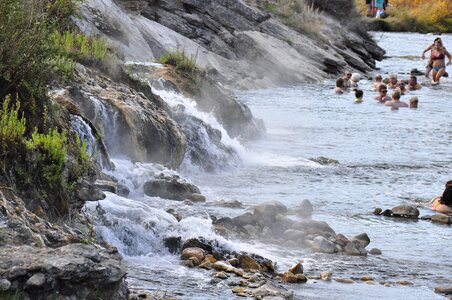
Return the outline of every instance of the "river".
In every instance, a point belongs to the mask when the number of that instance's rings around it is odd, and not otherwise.
[[[375,207],[386,209],[402,204],[417,205],[422,216],[432,214],[427,205],[429,200],[443,191],[445,182],[452,179],[452,122],[451,114],[452,78],[444,78],[439,86],[433,87],[420,75],[417,80],[425,86],[420,90],[407,93],[401,100],[408,102],[410,95],[419,96],[419,109],[402,108],[395,111],[373,100],[377,93],[370,91],[371,81],[364,79],[359,82],[359,87],[364,90],[364,103],[354,104],[354,93],[333,94],[334,80],[328,80],[322,83],[236,93],[238,97],[249,106],[254,115],[263,120],[267,129],[267,137],[240,146],[241,165],[213,174],[201,173],[185,165],[180,173],[195,183],[209,200],[237,199],[247,206],[273,200],[282,201],[289,209],[295,207],[304,199],[310,200],[314,207],[313,220],[325,221],[337,232],[349,237],[366,232],[372,241],[367,248],[379,248],[383,254],[364,257],[317,253],[304,249],[288,249],[282,246],[253,241],[226,240],[211,231],[207,213],[229,216],[239,215],[244,211],[203,205],[188,206],[180,203],[143,196],[139,188],[133,188],[145,173],[156,167],[144,164],[137,166],[126,160],[116,159],[117,171],[113,174],[133,187],[129,200],[110,194],[100,203],[109,214],[122,215],[121,219],[129,228],[126,233],[132,241],[126,246],[116,232],[103,226],[96,227],[104,237],[119,248],[130,268],[129,285],[135,288],[166,291],[180,299],[229,299],[234,297],[227,286],[210,284],[210,272],[182,267],[177,257],[166,252],[159,241],[162,232],[178,234],[185,238],[198,235],[216,238],[229,248],[259,253],[278,262],[280,272],[302,258],[306,275],[317,275],[322,271],[331,271],[334,277],[357,278],[366,275],[387,283],[371,285],[357,281],[353,284],[310,280],[305,284],[285,286],[295,292],[295,299],[445,299],[433,292],[435,286],[452,284],[451,226],[435,224],[425,220],[403,220],[373,215]],[[426,62],[419,57],[423,50],[436,36],[411,33],[377,33],[373,34],[379,45],[387,51],[388,58],[376,64],[384,78],[391,72],[397,73],[400,79],[408,79],[411,68],[423,70]],[[163,212],[162,208],[174,207],[184,212],[187,218],[177,224]],[[321,165],[310,158],[325,157],[339,161],[339,164]],[[140,223],[144,221],[160,223],[151,235]],[[452,35],[442,35],[444,45],[452,50]],[[404,280],[413,284],[405,286],[396,283]]]

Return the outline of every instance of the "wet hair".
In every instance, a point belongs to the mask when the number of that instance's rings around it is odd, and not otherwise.
[[[378,92],[381,92],[383,90],[387,91],[387,86],[384,84],[380,84],[378,88]]]
[[[375,77],[376,82],[378,80],[382,81],[380,80],[382,80],[382,75],[380,74],[376,74]]]
[[[356,89],[355,92],[355,96],[356,98],[360,98],[363,97],[363,91],[359,89]]]
[[[399,88],[398,88],[396,89],[395,89],[392,95],[392,98],[396,99],[400,99],[401,95],[401,92]]]
[[[389,79],[397,79],[397,75],[394,73],[390,73],[389,75]]]
[[[336,87],[342,87],[340,88],[344,87],[344,79],[340,77],[341,78],[337,78],[336,83]]]
[[[417,84],[417,77],[415,75],[411,75],[410,78],[411,79],[415,81]]]
[[[449,180],[446,184],[445,189],[441,197],[440,202],[440,203],[445,205],[452,206],[452,180]]]
[[[434,39],[434,43],[438,41],[442,44],[442,42],[440,37],[438,37]]]
[[[419,99],[418,101],[418,97],[414,96],[413,95],[410,99],[410,103],[418,103]]]

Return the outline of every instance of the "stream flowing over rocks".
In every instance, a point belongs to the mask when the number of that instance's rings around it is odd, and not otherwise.
[[[361,282],[376,283],[371,276],[347,278],[337,276],[324,266],[316,267],[312,260],[302,261],[303,254],[335,255],[348,261],[381,255],[379,248],[367,249],[372,240],[364,230],[347,235],[335,231],[325,220],[315,217],[316,207],[308,200],[300,200],[295,207],[264,199],[252,205],[242,203],[242,199],[213,199],[190,179],[190,175],[215,174],[224,171],[233,172],[246,163],[243,158],[251,156],[242,145],[266,136],[266,126],[233,91],[318,82],[350,70],[369,76],[385,53],[370,36],[350,1],[308,1],[320,22],[315,32],[296,31],[265,8],[260,1],[222,0],[147,0],[90,0],[82,2],[75,22],[82,32],[104,37],[123,60],[118,66],[77,64],[74,77],[68,85],[51,87],[49,98],[60,114],[63,128],[87,141],[89,153],[99,166],[94,177],[80,182],[72,203],[41,203],[39,198],[27,204],[11,190],[0,186],[0,297],[18,295],[20,299],[138,299],[154,297],[192,299],[222,297],[251,297],[257,299],[296,299],[290,287],[318,281],[348,283]],[[182,49],[188,57],[193,57],[203,70],[196,80],[184,77],[173,67],[155,63],[167,50]],[[280,252],[297,253],[298,259],[290,261],[291,268],[279,267],[277,261],[263,250],[269,245],[278,245]],[[395,207],[387,214],[417,219],[419,213],[409,207]],[[339,166],[339,160],[321,156],[303,161],[310,165]],[[432,221],[450,225],[451,217],[432,217]],[[254,244],[260,245],[261,253],[254,253]],[[443,286],[440,291],[448,291],[448,286]],[[154,273],[147,279],[150,268]],[[412,284],[407,281],[398,285]]]

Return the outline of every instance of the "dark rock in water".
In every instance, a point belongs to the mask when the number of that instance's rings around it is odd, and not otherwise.
[[[441,76],[448,78],[446,77],[450,77],[449,76],[448,72],[446,72]]]
[[[366,232],[361,234],[357,235],[352,238],[351,237],[351,241],[356,241],[361,244],[362,247],[364,248],[368,246],[370,242],[370,239]]]
[[[388,209],[387,209],[383,211],[382,215],[387,217],[391,217],[392,215],[392,210]]]
[[[303,266],[301,262],[298,262],[290,268],[289,271],[296,275],[297,274],[303,274],[304,271]]]
[[[223,200],[214,201],[213,203],[218,206],[233,208],[242,208],[243,206],[243,204],[238,200],[227,200],[221,199]]]
[[[418,209],[416,207],[408,205],[400,205],[393,208],[392,209],[392,213],[394,217],[412,218],[417,219],[420,213]]]
[[[212,224],[224,227],[228,229],[232,229],[235,228],[236,224],[230,217],[222,217],[218,219]]]
[[[144,193],[149,196],[153,196],[180,201],[182,201],[192,196],[192,194],[199,194],[200,192],[199,188],[194,185],[183,180],[179,178],[173,177],[169,178],[165,177],[156,179],[148,181],[143,185]]]
[[[452,285],[448,285],[450,286],[441,286],[435,287],[435,293],[440,293],[445,294],[447,295],[452,294]]]
[[[319,157],[315,158],[311,158],[309,159],[322,165],[324,165],[339,164],[339,161],[337,160],[325,157]]]
[[[204,195],[196,193],[194,193],[192,194],[187,197],[190,201],[197,202],[206,202],[206,197]]]
[[[380,249],[376,248],[372,248],[369,252],[369,254],[376,255],[381,255],[382,253],[382,251]]]
[[[319,235],[326,237],[336,236],[335,232],[326,222],[322,221],[306,220],[302,220],[293,224],[293,229],[297,229],[303,231],[308,234]]]
[[[119,184],[118,182],[117,189],[117,193],[119,196],[126,197],[130,194],[130,191],[128,187],[122,184]]]
[[[279,214],[286,214],[287,212],[287,207],[281,203],[277,201],[273,201],[275,202],[263,203],[255,206],[253,214],[259,224],[265,226],[271,226],[274,221],[276,220],[276,216]]]
[[[237,226],[254,225],[257,223],[257,217],[253,214],[249,212],[247,212],[234,218],[232,220]]]
[[[419,218],[422,220],[431,220],[432,219],[432,215],[425,215]]]
[[[199,238],[193,238],[186,241],[184,243],[182,247],[182,250],[188,248],[200,248],[204,250],[208,253],[212,253],[214,251],[214,246],[218,249],[218,243],[215,241],[210,241],[201,237]],[[215,243],[215,245],[213,245],[211,244]]]
[[[345,246],[344,251],[346,254],[351,255],[367,256],[367,252],[365,248],[358,240],[353,240]]]
[[[337,248],[336,248],[335,244],[325,238],[321,236],[316,236],[318,237],[315,237],[311,245],[312,248],[317,251],[325,253],[333,253],[337,252]]]
[[[304,199],[300,204],[300,205],[295,208],[296,213],[301,216],[304,217],[309,217],[311,216],[313,211],[313,207],[310,201],[306,199]]]
[[[168,237],[164,239],[164,244],[167,249],[168,249],[170,253],[175,254],[179,253],[181,249],[181,237]]]
[[[83,181],[79,186],[76,191],[77,197],[83,201],[85,202],[88,201],[96,201],[105,199],[106,195],[98,188],[94,185],[86,181]]]
[[[342,234],[338,234],[336,235],[336,239],[335,243],[342,247],[345,247],[350,241],[347,237]]]
[[[417,68],[413,68],[412,70],[411,68],[410,75],[412,75],[421,76],[425,74],[425,72],[421,71],[420,72]]]
[[[452,224],[452,217],[444,214],[436,214],[431,217],[431,221],[437,223],[448,224]]]
[[[382,214],[382,209],[380,208],[375,208],[374,212],[373,213],[374,215],[378,215]]]

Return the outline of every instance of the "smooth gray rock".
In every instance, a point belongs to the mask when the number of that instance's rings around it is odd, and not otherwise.
[[[46,277],[45,274],[41,273],[36,273],[27,280],[25,284],[25,288],[27,289],[34,288],[38,288],[44,285],[46,281]]]
[[[419,214],[420,214],[419,210],[415,207],[410,205],[400,205],[393,208],[392,209],[392,213],[394,217],[414,218],[414,219],[418,218]]]

